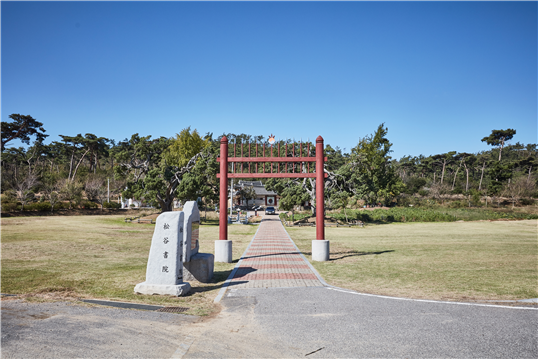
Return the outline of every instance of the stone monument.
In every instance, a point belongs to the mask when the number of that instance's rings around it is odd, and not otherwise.
[[[181,296],[187,294],[190,289],[190,284],[183,281],[183,248],[185,227],[184,212],[164,212],[158,216],[151,244],[146,274],[146,281],[136,285],[134,289],[135,293],[147,294],[151,295],[155,294]]]
[[[199,231],[200,215],[196,201],[187,201],[183,207],[184,219],[184,226],[185,230],[183,236],[183,256],[184,276],[185,280],[196,280],[203,283],[210,282],[213,277],[214,269],[214,255],[207,253],[199,253]]]

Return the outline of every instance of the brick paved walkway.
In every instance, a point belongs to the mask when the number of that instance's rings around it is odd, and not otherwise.
[[[322,284],[289,237],[278,217],[271,217],[265,216],[255,236],[236,267],[236,272],[230,284],[231,288],[257,288],[280,287],[299,287],[322,286]]]

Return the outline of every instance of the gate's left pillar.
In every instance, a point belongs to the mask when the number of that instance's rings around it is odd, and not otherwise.
[[[228,220],[227,207],[228,191],[227,187],[228,183],[228,140],[225,135],[222,137],[220,147],[220,191],[219,236],[219,240],[215,240],[215,262],[232,263],[232,241],[228,240]]]
[[[324,139],[319,135],[316,141],[316,240],[312,240],[312,260],[317,261],[328,261],[330,257],[330,246],[329,241],[325,239],[325,222],[324,195],[324,183],[325,179],[324,168]]]

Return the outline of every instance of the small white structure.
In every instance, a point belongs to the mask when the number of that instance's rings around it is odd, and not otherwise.
[[[146,281],[136,285],[134,289],[135,293],[148,294],[155,294],[179,296],[184,295],[190,291],[190,284],[183,281],[183,247],[185,227],[184,220],[185,216],[183,212],[164,212],[157,218],[149,255],[146,274]]]
[[[140,208],[142,205],[142,201],[133,199],[134,198],[126,199],[124,201],[123,197],[121,200],[121,208]]]

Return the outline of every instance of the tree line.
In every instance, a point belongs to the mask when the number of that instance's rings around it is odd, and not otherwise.
[[[45,144],[46,132],[42,123],[28,115],[12,114],[9,121],[1,124],[2,208],[24,208],[37,203],[53,211],[61,206],[75,207],[116,207],[119,196],[141,200],[164,211],[172,210],[174,200],[196,200],[201,197],[206,205],[218,204],[219,184],[217,177],[221,135],[214,139],[211,132],[203,136],[187,127],[173,137],[153,137],[136,134],[119,142],[92,134],[60,135],[61,140]],[[365,136],[347,153],[327,143],[325,149],[327,178],[325,185],[326,207],[331,209],[365,205],[406,206],[417,204],[424,200],[443,202],[463,197],[468,205],[483,205],[492,200],[508,199],[514,205],[518,200],[529,204],[536,195],[538,155],[536,144],[511,144],[510,140],[516,135],[515,129],[495,130],[481,140],[494,148],[474,154],[454,151],[428,156],[405,156],[398,160],[391,158],[391,143],[388,138],[388,128],[382,123],[373,134]],[[308,179],[264,179],[266,187],[280,194],[279,208],[291,210],[309,203],[315,205],[315,181]],[[242,151],[243,156],[254,156],[253,142],[276,150],[278,143],[285,156],[313,155],[314,143],[296,144],[289,140],[282,140],[271,147],[263,136],[228,133],[230,154],[232,149]],[[290,163],[289,171],[300,172],[314,171],[303,163]],[[17,139],[29,147],[9,147],[10,142]]]

